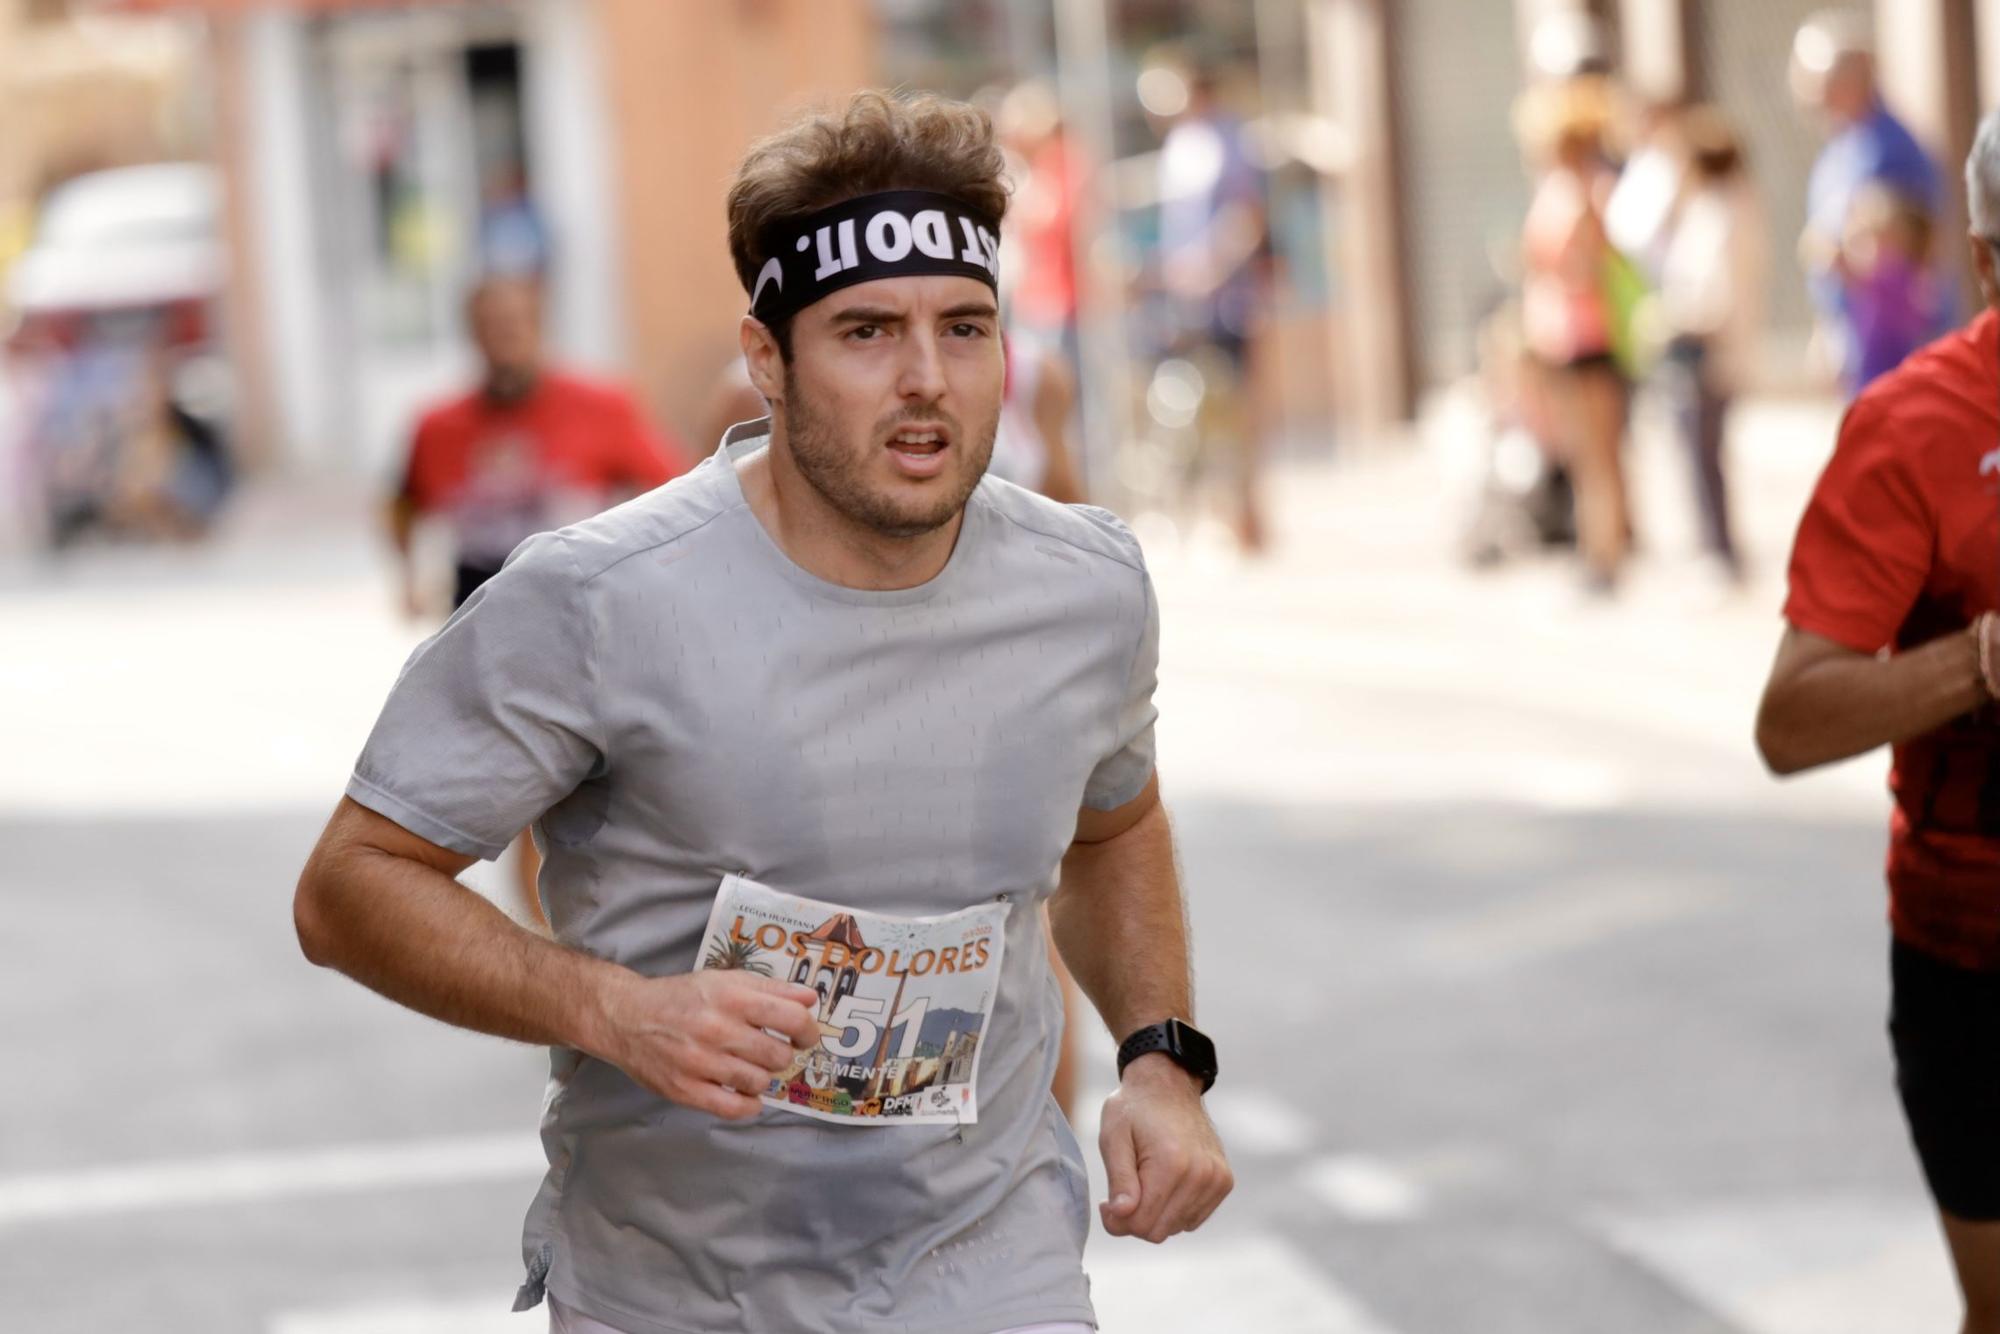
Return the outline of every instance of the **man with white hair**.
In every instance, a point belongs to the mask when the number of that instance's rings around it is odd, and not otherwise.
[[[1828,135],[1808,181],[1807,216],[1798,251],[1820,319],[1818,334],[1826,346],[1827,360],[1837,365],[1844,390],[1851,396],[1865,386],[1858,336],[1840,265],[1841,247],[1856,199],[1873,189],[1888,192],[1937,222],[1945,205],[1941,175],[1928,153],[1884,104],[1878,88],[1871,35],[1866,18],[1849,11],[1824,11],[1808,19],[1795,33],[1789,81],[1796,102]],[[1924,331],[1923,339],[1943,333],[1954,313],[1947,306],[1936,326]],[[1907,355],[1921,338],[1900,349]]]
[[[2000,193],[2000,110],[1983,120],[1967,168],[1971,258],[1985,307],[1968,326],[1914,353],[1858,396],[1841,425],[1837,447],[1801,522],[1792,559],[1786,629],[1759,713],[1757,742],[1772,770],[1785,775],[1891,745],[1894,806],[1887,871],[1893,944],[1890,1030],[1902,1101],[1919,1158],[1940,1214],[1967,1306],[1963,1334],[2000,1334],[2000,618]]]

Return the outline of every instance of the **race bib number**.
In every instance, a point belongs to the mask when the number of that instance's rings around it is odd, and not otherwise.
[[[732,874],[718,890],[697,969],[741,969],[816,989],[821,1040],[772,1081],[762,1096],[766,1104],[811,1118],[856,1125],[972,1123],[978,1120],[977,1071],[998,987],[1009,904],[997,901],[939,917],[909,918],[862,912],[778,891]]]

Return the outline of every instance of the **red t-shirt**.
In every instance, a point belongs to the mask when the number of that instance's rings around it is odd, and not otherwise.
[[[544,372],[527,398],[501,407],[476,391],[428,410],[417,425],[403,482],[403,494],[421,513],[446,515],[456,531],[460,563],[494,569],[527,537],[590,516],[624,494],[636,494],[660,485],[684,470],[683,454],[652,430],[628,393],[616,387],[564,373]]]
[[[1029,164],[1029,186],[1016,201],[1010,221],[1015,225],[1023,261],[1014,297],[1014,316],[1026,325],[1053,328],[1074,322],[1077,308],[1077,284],[1074,260],[1074,232],[1085,184],[1083,160],[1066,139],[1057,138],[1040,149]]]
[[[1965,629],[1982,611],[2000,609],[2000,318],[1988,310],[1965,328],[1922,349],[1870,386],[1847,411],[1833,456],[1804,515],[1794,549],[1785,615],[1792,625],[1860,652],[1901,651]],[[1990,705],[1894,748],[1891,787],[1895,799],[1888,864],[1891,924],[1899,940],[1970,969],[2000,969],[2000,711]]]

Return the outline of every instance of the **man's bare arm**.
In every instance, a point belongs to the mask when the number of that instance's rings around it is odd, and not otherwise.
[[[1113,1033],[1120,1038],[1142,1027],[1174,1017],[1192,1020],[1192,995],[1187,928],[1168,818],[1154,778],[1135,800],[1110,812],[1082,810],[1076,835],[1062,862],[1060,888],[1049,904],[1052,932],[1064,960]]]
[[[653,979],[555,943],[517,925],[492,904],[454,879],[473,859],[430,842],[344,797],[301,875],[293,904],[298,937],[309,961],[336,969],[400,1004],[456,1026],[522,1041],[571,1047],[612,1063],[663,1097],[726,1117],[754,1116],[759,1106],[755,1093],[791,1060],[786,1044],[762,1031],[773,1028],[806,1047],[820,1038],[809,1007],[818,997],[806,989],[739,972],[706,972]]]
[[[1781,641],[1755,724],[1757,745],[1768,766],[1779,775],[1789,775],[1919,736],[1972,711],[1989,698],[1981,678],[1978,646],[1970,631],[1946,635],[1917,649],[1885,657],[1857,652],[1823,637],[1789,626]]]
[[[476,859],[434,844],[344,797],[301,875],[294,902],[295,926],[308,960],[340,971],[394,1001],[456,1026],[527,1042],[588,1048],[603,1017],[596,1007],[613,975],[624,970],[559,946],[516,925],[500,909],[454,879]]]
[[[1076,836],[1063,862],[1060,888],[1050,902],[1050,924],[1059,952],[1117,1037],[1171,1017],[1192,1018],[1192,989],[1186,920],[1167,817],[1154,778],[1136,799],[1110,812],[1082,811]],[[1152,1053],[1131,1062],[1104,1110],[1098,1135],[1111,1195],[1100,1211],[1106,1231],[1156,1242],[1200,1226],[1234,1187],[1228,1160],[1201,1103],[1198,1081],[1163,1054]]]
[[[421,515],[414,501],[404,492],[391,497],[385,508],[386,527],[396,562],[399,588],[406,614],[414,619],[426,616],[427,612],[418,583],[414,545],[415,532]]]

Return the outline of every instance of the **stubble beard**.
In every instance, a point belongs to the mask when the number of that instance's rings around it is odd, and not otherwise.
[[[970,434],[941,412],[930,412],[926,420],[944,419],[951,428],[952,449],[969,450],[973,466],[964,471],[955,489],[919,511],[870,489],[860,474],[866,462],[851,459],[841,438],[826,419],[816,412],[788,366],[785,373],[784,403],[789,453],[802,478],[841,516],[881,536],[908,540],[940,529],[962,511],[988,468],[997,432],[998,410],[980,431]],[[925,414],[911,413],[907,418],[914,421]]]

